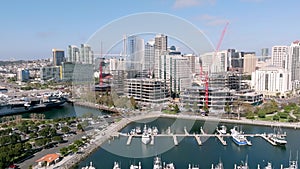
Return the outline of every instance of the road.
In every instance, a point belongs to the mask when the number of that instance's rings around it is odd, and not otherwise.
[[[48,149],[44,149],[41,151],[34,154],[34,157],[31,158],[23,162],[18,164],[19,168],[24,169],[28,169],[30,165],[34,166],[36,164],[35,161],[48,154],[57,153],[58,153],[61,148],[64,147],[68,146],[68,145],[76,140],[78,140],[82,138],[82,136],[87,135],[84,133],[79,133],[79,134],[72,136],[68,137],[68,142],[56,145],[58,146]]]

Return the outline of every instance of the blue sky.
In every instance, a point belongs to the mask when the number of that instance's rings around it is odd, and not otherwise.
[[[299,39],[300,31],[300,24],[297,13],[300,5],[300,1],[296,0],[290,0],[286,1],[280,0],[147,0],[109,0],[105,1],[91,0],[81,1],[83,0],[53,0],[49,1],[31,0],[21,1],[11,0],[1,2],[0,11],[0,39],[1,43],[0,48],[0,60],[23,59],[50,58],[52,48],[66,49],[68,44],[73,44],[78,45],[87,41],[92,34],[105,25],[114,20],[127,15],[144,12],[159,12],[171,14],[182,18],[190,22],[205,33],[215,46],[218,42],[222,31],[227,21],[230,23],[222,44],[220,49],[234,48],[243,51],[255,51],[260,56],[260,49],[265,47],[270,48],[274,45],[288,45],[293,41]]]

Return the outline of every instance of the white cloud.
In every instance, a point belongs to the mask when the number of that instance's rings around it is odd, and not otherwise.
[[[206,14],[202,14],[204,15],[201,15],[195,18],[198,20],[203,21],[204,21],[206,25],[210,26],[214,26],[223,25],[227,23],[228,22],[230,21],[227,19],[226,19],[216,16]]]
[[[173,8],[177,9],[182,8],[184,8],[196,6],[207,4],[211,4],[211,5],[215,4],[215,1],[217,0],[175,0],[175,3],[173,4]]]

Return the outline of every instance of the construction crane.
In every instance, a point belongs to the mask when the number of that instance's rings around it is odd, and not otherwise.
[[[215,58],[217,53],[218,53],[219,50],[223,40],[225,34],[228,26],[229,22],[227,22],[222,32],[221,36],[219,40],[215,51],[214,54],[213,58]],[[208,72],[206,72],[205,83],[205,105],[208,109],[208,103],[209,93],[208,89],[209,91],[208,87],[209,85],[208,80],[209,80],[208,76]],[[202,64],[200,69],[201,71],[200,77],[201,79],[202,71]]]

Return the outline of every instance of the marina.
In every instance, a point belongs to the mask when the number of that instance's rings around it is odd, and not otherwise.
[[[151,139],[151,146],[152,144],[153,146],[155,137],[171,137],[175,146],[178,146],[179,143],[177,137],[194,137],[196,141],[199,146],[203,145],[201,139],[201,138],[206,137],[214,137],[218,139],[223,146],[227,146],[227,142],[223,139],[226,137],[232,137],[233,142],[240,146],[246,145],[250,146],[252,145],[251,141],[248,140],[247,137],[259,137],[265,140],[269,143],[274,146],[281,145],[285,145],[280,143],[276,142],[272,139],[273,133],[265,134],[267,133],[257,134],[244,134],[246,133],[236,131],[236,126],[235,126],[231,129],[231,133],[232,134],[219,132],[217,128],[217,133],[211,134],[206,134],[201,126],[200,130],[201,134],[194,134],[196,133],[190,134],[187,130],[185,126],[184,129],[184,133],[180,134],[181,133],[175,133],[177,134],[171,133],[162,134],[154,133],[156,134],[151,133],[147,133],[147,138],[149,138],[149,143]],[[144,143],[143,141],[145,134],[129,133],[125,133],[120,132],[114,136],[120,137],[119,136],[129,137],[128,138],[126,144],[126,145],[130,145],[133,138],[135,137],[139,138],[140,137],[142,138],[142,142],[145,144],[145,140]],[[281,133],[283,134],[278,134],[275,136],[282,138],[282,142],[284,141],[286,145],[287,141],[285,140],[286,134],[287,133]]]

